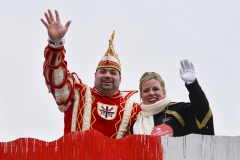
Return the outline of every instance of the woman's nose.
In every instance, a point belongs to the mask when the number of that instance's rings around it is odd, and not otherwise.
[[[154,92],[155,91],[151,90],[149,92],[150,96],[152,94],[154,94]]]

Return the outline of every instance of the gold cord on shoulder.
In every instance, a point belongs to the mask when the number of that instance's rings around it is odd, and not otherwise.
[[[209,107],[209,111],[208,112],[204,118],[201,124],[198,119],[195,117],[196,123],[198,128],[201,129],[205,127],[206,127],[207,124],[212,115],[212,112],[210,108]],[[169,110],[165,110],[165,113],[173,115],[180,123],[183,127],[185,124],[185,122],[181,116],[175,111]],[[169,106],[174,104],[176,103],[171,104],[171,102]]]
[[[165,113],[173,115],[180,123],[183,127],[185,124],[185,122],[181,116],[175,111],[170,110],[166,110]]]

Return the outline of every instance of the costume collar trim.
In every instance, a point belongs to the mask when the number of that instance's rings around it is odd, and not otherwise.
[[[103,94],[94,87],[93,90],[94,92],[100,96],[105,96],[106,97],[113,98],[113,99],[121,97],[121,93],[119,89],[116,93],[109,95],[105,95]]]

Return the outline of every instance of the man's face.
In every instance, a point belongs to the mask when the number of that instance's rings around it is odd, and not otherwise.
[[[115,93],[119,90],[119,86],[121,81],[121,76],[117,70],[113,68],[100,68],[96,71],[95,76],[95,81],[94,85],[96,89],[100,92],[105,95],[110,95]]]

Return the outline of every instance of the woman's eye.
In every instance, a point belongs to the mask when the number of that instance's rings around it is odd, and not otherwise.
[[[144,90],[144,93],[147,93],[148,91],[149,90]]]

